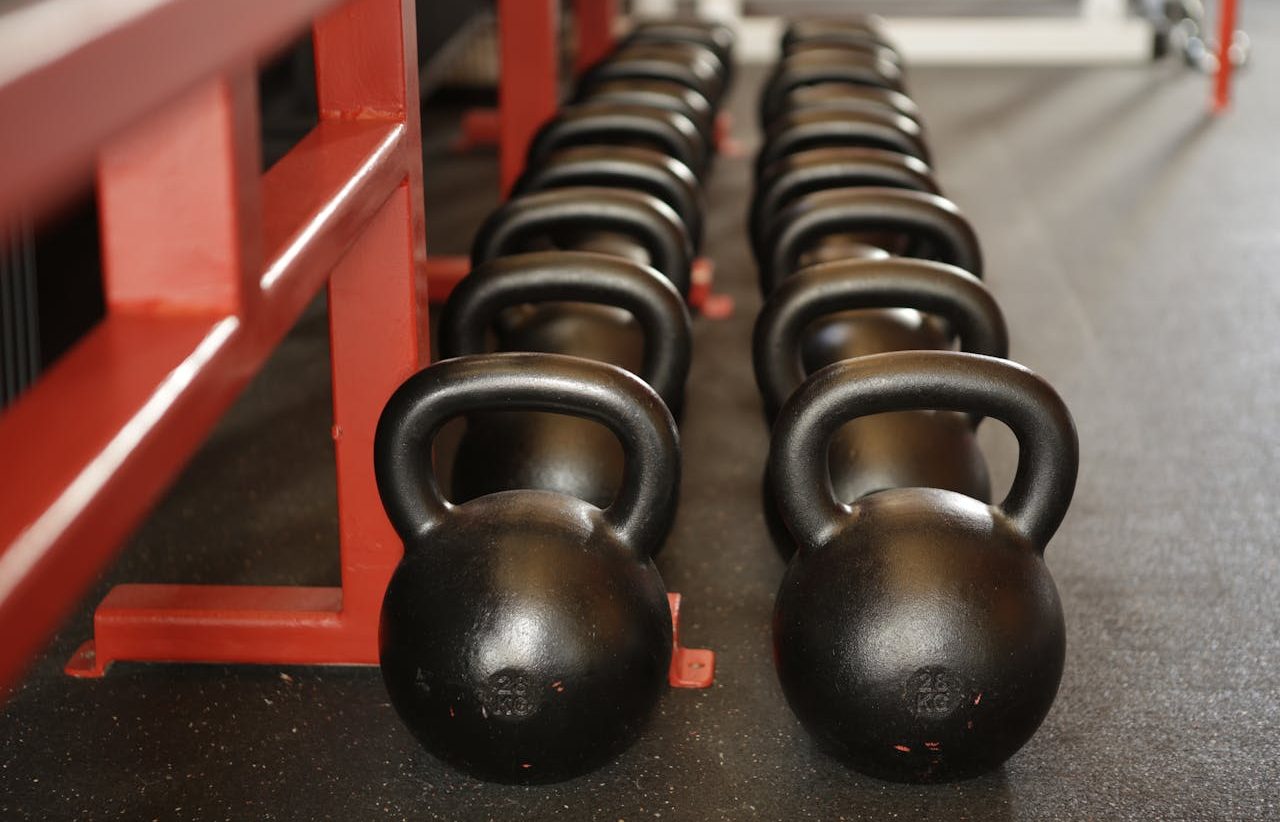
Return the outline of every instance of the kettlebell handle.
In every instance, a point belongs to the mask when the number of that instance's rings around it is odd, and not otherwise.
[[[1008,356],[1008,333],[1000,307],[980,280],[962,269],[942,263],[898,257],[881,260],[873,259],[838,260],[809,266],[782,281],[770,297],[754,325],[753,354],[756,376],[770,417],[775,416],[787,398],[805,381],[806,375],[801,355],[803,334],[810,324],[829,314],[857,309],[908,308],[944,317],[959,338],[960,350],[1000,358]]]
[[[768,167],[786,156],[819,144],[875,147],[912,156],[927,164],[932,160],[921,128],[917,122],[899,113],[885,111],[849,112],[814,110],[804,110],[785,114],[772,124],[766,133],[763,145],[755,161],[756,177],[760,177]]]
[[[938,351],[911,351],[868,355],[829,365],[812,375],[784,404],[773,429],[769,468],[780,509],[801,548],[824,544],[852,507],[836,499],[827,466],[828,443],[837,429],[851,420],[878,413],[930,409],[976,413],[1003,421],[1013,431],[1021,448],[1012,486],[999,507],[1041,554],[1068,510],[1078,471],[1078,442],[1074,423],[1062,399],[1047,382],[1017,363],[976,354]]]
[[[789,93],[799,87],[830,82],[835,82],[883,88],[900,92],[904,91],[901,66],[874,54],[850,54],[840,61],[821,64],[803,63],[794,59],[797,55],[787,55],[766,81],[761,92],[759,106],[761,127],[766,128],[768,124],[775,121]]]
[[[692,248],[690,240],[675,211],[656,197],[632,190],[597,187],[571,187],[531,193],[509,200],[487,218],[474,237],[470,264],[476,268],[496,258],[525,251],[524,243],[552,232],[614,231],[631,237],[648,252],[651,264],[673,283],[682,296],[687,296],[691,279]]]
[[[424,543],[427,534],[447,519],[454,506],[442,494],[430,457],[433,440],[444,423],[467,412],[488,410],[553,412],[591,419],[608,427],[620,440],[625,457],[622,481],[613,503],[604,510],[604,518],[638,557],[649,557],[674,511],[680,479],[680,455],[674,419],[660,397],[638,378],[618,367],[568,355],[533,353],[498,353],[456,358],[435,363],[412,376],[395,391],[380,415],[374,442],[375,477],[385,511],[409,551]]]
[[[834,188],[866,187],[870,186],[908,189],[934,194],[940,193],[929,166],[918,158],[884,149],[860,147],[829,147],[812,149],[786,156],[771,164],[762,174],[751,204],[749,223],[754,251],[758,261],[764,258],[763,238],[775,214],[795,199],[807,193]]]
[[[672,207],[685,227],[694,248],[699,247],[702,233],[702,203],[698,180],[690,168],[680,161],[656,150],[637,146],[578,146],[560,150],[549,156],[543,164],[529,167],[516,182],[513,191],[515,196],[539,191],[580,186],[609,186],[634,189],[653,195]]]
[[[811,243],[832,233],[875,231],[892,231],[927,237],[941,246],[939,261],[960,267],[978,277],[982,276],[982,258],[979,243],[971,226],[951,201],[941,196],[895,188],[841,188],[811,193],[799,198],[781,211],[770,225],[765,247],[771,250],[761,263],[761,288],[767,297],[782,279],[794,272],[800,256]]]
[[[537,252],[498,258],[475,269],[453,289],[440,317],[439,343],[441,356],[449,358],[486,352],[486,332],[504,309],[527,303],[563,301],[587,302],[622,308],[633,314],[643,331],[644,343],[641,376],[671,407],[678,407],[689,368],[691,356],[691,321],[685,304],[670,282],[654,269],[610,255],[577,251]]]
[[[677,111],[636,104],[616,104],[586,101],[569,105],[540,128],[531,141],[526,158],[526,168],[541,166],[552,153],[569,146],[608,144],[621,138],[628,142],[642,139],[660,146],[660,150],[684,163],[700,178],[706,173],[709,160],[709,149],[692,118]]]

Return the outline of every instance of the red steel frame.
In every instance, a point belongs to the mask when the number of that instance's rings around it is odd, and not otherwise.
[[[0,419],[0,443],[8,476],[22,478],[4,493],[0,511],[0,683],[11,683],[57,622],[89,585],[325,282],[329,287],[336,455],[339,480],[342,586],[334,589],[196,585],[124,585],[113,589],[95,613],[95,636],[68,665],[70,673],[99,676],[114,659],[364,663],[375,662],[377,608],[401,549],[375,494],[371,449],[375,423],[385,397],[427,360],[426,285],[415,33],[412,0],[352,0],[331,11],[332,2],[288,2],[289,16],[227,11],[227,0],[172,0],[123,23],[126,31],[84,43],[61,60],[63,73],[123,75],[141,84],[154,113],[130,128],[105,106],[82,132],[78,107],[50,126],[83,136],[48,154],[48,168],[97,155],[108,315]],[[320,124],[278,164],[261,176],[254,60],[316,18],[314,25]],[[40,66],[31,81],[0,87],[0,109],[13,114],[40,87]],[[127,48],[167,36],[165,71],[133,62]],[[169,97],[147,85],[160,74],[181,77],[190,90]],[[90,98],[83,85],[74,95],[45,78],[48,95],[66,103]],[[218,39],[220,68],[211,68],[196,42]],[[8,115],[1,146],[24,118]],[[128,112],[137,100],[116,100]]]
[[[376,664],[377,620],[383,589],[403,549],[379,504],[373,477],[372,438],[384,398],[428,359],[427,297],[413,0],[278,0],[166,0],[69,24],[65,14],[18,22],[24,42],[67,46],[23,51],[0,70],[0,176],[0,217],[47,206],[97,159],[107,310],[106,318],[0,417],[0,449],[9,481],[0,500],[0,688],[10,686],[74,602],[78,600],[321,287],[328,285],[342,584],[335,588],[219,585],[121,585],[113,589],[95,612],[95,634],[66,665],[73,676],[101,676],[114,660],[329,664]],[[254,62],[310,24],[313,28],[321,123],[265,175],[260,175]],[[670,676],[673,686],[707,687],[714,671],[711,652],[677,648]],[[120,89],[108,105],[86,89]],[[673,620],[679,616],[679,596],[672,594]]]
[[[484,109],[467,112],[463,121],[464,144],[495,141],[498,145],[501,197],[507,197],[522,171],[529,143],[537,130],[558,108],[559,86],[559,0],[497,0],[499,51],[498,107],[496,111]],[[464,255],[431,256],[426,263],[433,301],[443,301],[470,269],[470,259]],[[518,65],[518,71],[505,70]],[[579,0],[589,5],[594,0]]]
[[[580,74],[602,59],[612,50],[615,41],[614,28],[617,15],[617,0],[574,0],[573,6],[577,29],[577,51],[575,59],[575,72]]]
[[[1234,69],[1230,56],[1230,50],[1237,23],[1237,0],[1221,0],[1219,5],[1218,62],[1214,83],[1213,108],[1215,112],[1223,112],[1229,107],[1231,96],[1231,80]]]

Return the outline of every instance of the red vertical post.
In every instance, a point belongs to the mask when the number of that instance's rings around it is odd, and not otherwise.
[[[386,517],[378,498],[373,468],[373,438],[381,408],[398,385],[428,360],[427,291],[421,155],[407,157],[407,178],[382,207],[357,243],[347,252],[332,273],[329,286],[331,352],[344,618],[374,648],[382,594],[401,552],[400,541]],[[411,137],[405,144],[418,147],[420,124],[413,0],[357,0],[316,23],[314,34],[320,114],[323,120],[378,118],[400,120]]]
[[[239,315],[250,309],[258,294],[257,278],[262,260],[260,165],[256,81],[249,65],[209,83],[108,146],[101,154],[98,173],[105,292],[109,309],[206,310]]]
[[[1236,26],[1237,12],[1237,0],[1220,0],[1219,9],[1219,27],[1218,38],[1219,42],[1217,71],[1215,79],[1213,106],[1215,112],[1223,112],[1230,104],[1231,79],[1234,67],[1230,58],[1230,50]]]
[[[500,134],[499,153],[501,194],[506,197],[523,170],[528,146],[536,130],[553,115],[558,105],[559,50],[558,35],[558,0],[498,0],[500,77],[499,84]]]
[[[593,65],[601,60],[612,50],[614,43],[613,25],[617,15],[617,0],[574,0],[573,8],[577,30],[577,50],[575,62],[575,72],[580,75]]]

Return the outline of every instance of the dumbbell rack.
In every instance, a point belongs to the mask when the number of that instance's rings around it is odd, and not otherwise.
[[[414,9],[412,0],[301,0],[263,5],[247,0],[176,0],[158,6],[114,9],[70,25],[76,14],[32,16],[18,22],[23,43],[0,78],[0,110],[23,113],[0,121],[0,216],[41,211],[97,169],[108,314],[0,418],[0,447],[10,479],[0,502],[0,687],[9,686],[122,544],[320,289],[328,286],[341,565],[341,586],[120,585],[110,592],[94,613],[95,635],[66,664],[69,675],[97,678],[116,660],[304,664],[375,664],[379,602],[402,548],[383,512],[373,482],[372,441],[379,410],[393,389],[428,360],[427,287]],[[264,175],[260,170],[255,62],[310,25],[314,36],[320,124]],[[694,653],[673,659],[671,680],[698,679],[703,661]],[[116,95],[85,94],[94,88],[112,88]],[[525,119],[526,140],[539,121]]]

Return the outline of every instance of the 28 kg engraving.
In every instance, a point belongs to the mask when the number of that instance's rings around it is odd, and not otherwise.
[[[538,703],[534,688],[524,674],[511,671],[501,671],[490,676],[482,693],[483,705],[488,717],[521,718],[529,716],[537,711]]]
[[[904,690],[904,697],[908,710],[914,715],[923,719],[942,719],[948,717],[966,700],[967,694],[963,681],[954,673],[944,668],[932,666],[917,670],[909,679]]]

